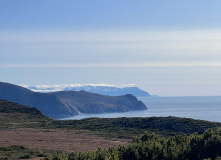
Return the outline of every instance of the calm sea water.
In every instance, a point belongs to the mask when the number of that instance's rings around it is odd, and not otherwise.
[[[206,96],[204,97],[157,97],[137,98],[140,100],[144,102],[148,108],[148,110],[136,111],[121,113],[116,113],[94,114],[83,114],[71,117],[65,118],[68,119],[80,119],[92,117],[108,118],[127,117],[153,117],[151,116],[160,117],[165,117],[169,116],[184,117],[196,119],[212,121],[221,122],[221,96]]]

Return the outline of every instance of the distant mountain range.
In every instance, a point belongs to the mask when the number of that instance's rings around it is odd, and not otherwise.
[[[47,92],[66,91],[85,91],[93,93],[96,93],[104,95],[117,96],[128,94],[131,94],[137,97],[146,97],[151,95],[147,92],[142,90],[137,87],[122,87],[109,86],[105,84],[88,84],[84,85],[74,84],[70,84],[68,85],[43,85],[31,86],[21,85],[24,87],[36,92],[43,92],[47,93]]]
[[[97,94],[84,91],[65,91],[46,93],[42,93],[34,92],[26,88],[19,86],[13,84],[0,82],[0,99],[2,99],[17,103],[28,106],[37,108],[46,115],[52,118],[63,118],[61,117],[71,116],[83,113],[100,113],[119,112],[123,112],[137,110],[144,110],[148,108],[142,102],[137,100],[137,98],[130,94],[119,96],[110,96]]]

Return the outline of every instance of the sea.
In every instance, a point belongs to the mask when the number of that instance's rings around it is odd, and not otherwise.
[[[132,111],[121,113],[114,113],[92,114],[82,114],[70,117],[68,117],[62,120],[73,119],[78,120],[86,118],[96,117],[105,118],[130,117],[169,117],[167,116],[182,117],[196,119],[209,121],[216,122],[221,122],[221,96],[197,96],[175,97],[165,97],[152,96],[148,97],[143,97],[137,98],[140,100],[146,105],[148,109],[146,110],[136,111]]]

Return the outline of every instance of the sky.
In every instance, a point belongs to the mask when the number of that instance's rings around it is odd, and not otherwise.
[[[153,95],[166,96],[221,96],[221,12],[220,8],[221,4],[221,0],[187,0],[183,1],[169,0],[168,1],[162,0],[153,1],[141,0],[137,1],[133,0],[83,0],[79,1],[67,0],[63,1],[57,0],[39,0],[35,1],[25,0],[0,0],[0,81],[21,85],[21,84],[30,85],[75,84],[104,84],[119,85],[132,84],[148,92]]]

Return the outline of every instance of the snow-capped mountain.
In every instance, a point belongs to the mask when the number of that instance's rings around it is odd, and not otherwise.
[[[114,96],[124,95],[127,94],[131,94],[137,97],[143,97],[150,96],[148,92],[144,91],[133,85],[120,85],[120,86],[104,84],[65,84],[61,85],[41,85],[33,86],[21,85],[21,86],[29,89],[36,92],[48,92],[67,91],[85,91],[100,94]]]

